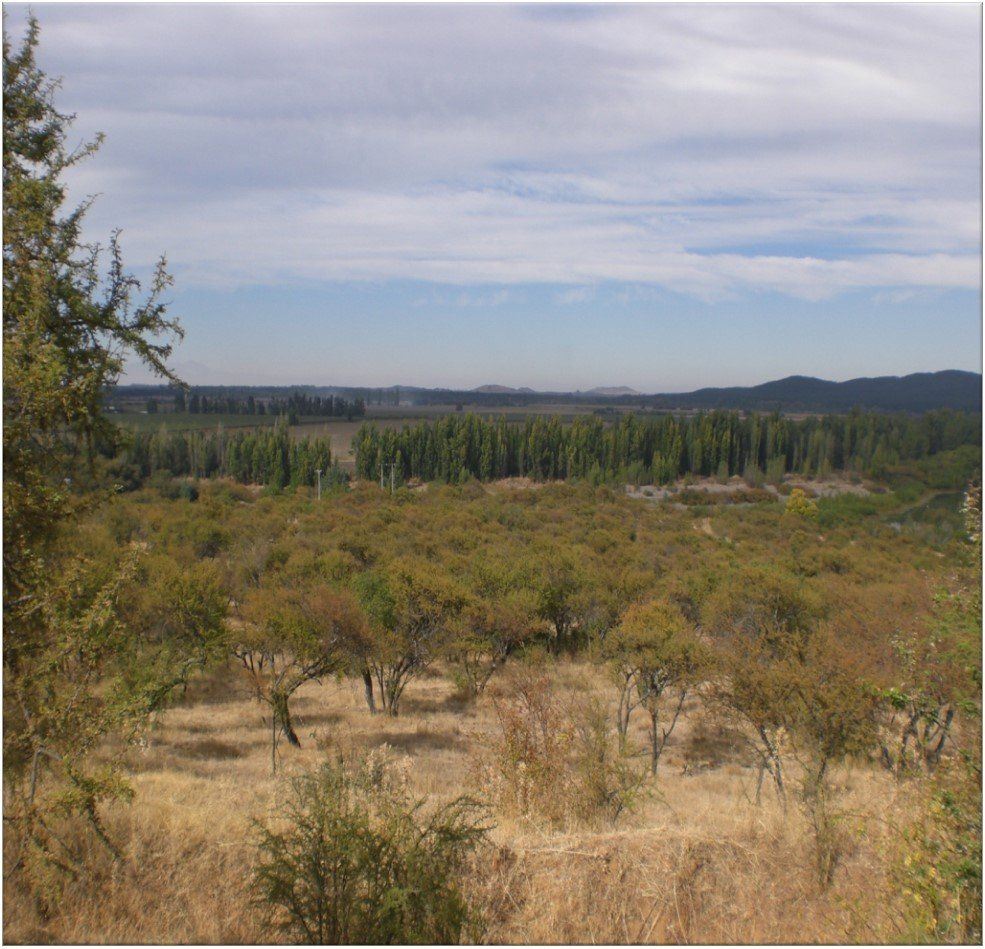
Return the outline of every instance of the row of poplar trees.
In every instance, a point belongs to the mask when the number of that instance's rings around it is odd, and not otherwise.
[[[354,439],[357,475],[373,479],[395,462],[401,477],[454,482],[473,477],[483,480],[522,476],[540,479],[582,478],[592,480],[620,477],[662,484],[684,475],[707,476],[749,475],[752,471],[781,477],[786,471],[816,476],[847,469],[864,472],[980,442],[981,415],[943,410],[915,416],[854,412],[846,415],[796,420],[775,414],[767,416],[720,411],[687,416],[625,417],[611,425],[596,417],[579,417],[567,425],[556,417],[536,417],[519,424],[506,419],[451,415],[397,431],[364,424]]]
[[[162,471],[178,476],[203,477],[229,477],[243,484],[262,484],[277,488],[315,484],[318,470],[322,472],[323,480],[344,480],[343,473],[332,462],[330,439],[307,437],[292,441],[287,423],[281,420],[272,427],[255,429],[226,431],[219,425],[215,431],[170,432],[164,429],[156,433],[139,432],[134,434],[123,450],[122,463],[131,469],[134,480],[139,481]]]

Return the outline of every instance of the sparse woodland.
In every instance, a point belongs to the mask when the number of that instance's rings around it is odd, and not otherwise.
[[[106,268],[78,242],[79,216],[64,207],[59,174],[87,152],[66,151],[66,119],[53,110],[51,86],[33,61],[36,29],[18,51],[4,42],[4,939],[13,942],[977,942],[981,937],[981,486],[964,483],[962,508],[924,519],[904,517],[934,483],[934,458],[966,447],[979,417],[939,415],[912,420],[859,416],[796,430],[774,419],[754,435],[779,442],[748,460],[745,447],[756,423],[725,414],[675,430],[673,421],[597,431],[600,445],[706,431],[722,449],[701,465],[730,474],[799,449],[821,475],[833,450],[883,464],[886,480],[870,493],[815,498],[802,488],[731,505],[642,501],[594,481],[590,451],[570,484],[550,460],[537,481],[479,483],[465,467],[430,473],[441,482],[382,490],[374,480],[383,449],[364,436],[366,480],[327,482],[317,501],[310,471],[331,461],[310,443],[292,447],[281,430],[238,436],[244,467],[219,478],[140,463],[127,482],[97,449],[116,439],[99,407],[128,350],[167,378],[168,340],[180,331],[159,301],[168,279],[163,265],[145,299],[111,243]],[[406,477],[431,437],[424,428],[404,434]],[[458,419],[448,432],[474,431],[480,466],[493,425]],[[577,428],[554,438],[577,456]],[[280,464],[276,479],[255,473]]]
[[[316,501],[308,489],[268,495],[224,481],[201,482],[197,499],[170,498],[154,487],[113,497],[73,527],[71,550],[103,573],[137,557],[120,599],[120,622],[143,643],[148,664],[203,637],[212,657],[127,735],[107,734],[87,756],[95,770],[111,769],[135,796],[98,806],[100,834],[84,817],[58,816],[59,831],[100,873],[46,872],[40,902],[29,894],[39,881],[15,873],[7,892],[9,938],[247,940],[306,937],[287,925],[286,910],[256,916],[248,880],[260,858],[251,819],[275,821],[294,783],[339,760],[364,777],[367,768],[423,810],[467,806],[476,823],[458,828],[474,846],[456,877],[469,911],[460,939],[576,941],[591,929],[607,940],[967,940],[976,928],[979,653],[976,546],[964,531],[942,541],[937,527],[898,531],[879,514],[854,515],[846,498],[822,499],[804,513],[785,512],[787,504],[681,509],[625,499],[607,489],[565,485],[436,487],[390,495],[364,483]],[[219,874],[224,904],[238,900],[242,913],[214,913],[211,883]],[[366,813],[382,805],[370,780]],[[606,896],[590,899],[600,870]]]

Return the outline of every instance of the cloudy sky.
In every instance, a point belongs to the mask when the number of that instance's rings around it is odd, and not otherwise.
[[[626,384],[648,392],[758,382],[798,372],[836,378],[950,368],[981,369],[980,8],[977,4],[780,5],[156,5],[34,4],[42,28],[40,61],[49,73],[63,77],[60,108],[77,113],[76,136],[105,131],[105,147],[72,178],[76,195],[99,194],[88,223],[93,238],[120,226],[128,264],[142,274],[163,251],[176,279],[172,308],[188,330],[175,362],[189,382],[474,386],[490,382],[563,389]],[[8,32],[20,35],[28,7],[6,3]]]

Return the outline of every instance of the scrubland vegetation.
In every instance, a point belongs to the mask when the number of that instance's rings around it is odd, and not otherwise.
[[[966,940],[976,932],[979,659],[975,546],[966,533],[893,527],[879,514],[854,514],[849,499],[792,496],[754,507],[677,508],[626,499],[608,489],[554,484],[531,488],[471,485],[389,493],[364,483],[316,501],[309,490],[270,494],[215,480],[198,484],[197,500],[171,498],[157,487],[117,496],[83,519],[72,535],[71,554],[102,576],[136,550],[141,564],[117,595],[123,625],[150,665],[193,654],[202,667],[125,742],[115,735],[92,745],[93,768],[112,767],[134,793],[78,819],[60,814],[51,832],[99,871],[81,873],[57,845],[55,864],[8,831],[8,865],[23,865],[7,885],[7,938],[213,940],[306,939],[311,919],[291,906],[305,857],[336,867],[339,848],[350,863],[352,919],[321,906],[319,936],[512,940],[773,941]],[[385,837],[391,899],[427,880],[426,904],[376,920],[359,909],[382,901],[370,887],[382,856],[359,851],[362,825]],[[451,827],[435,853],[401,852],[405,822]],[[132,674],[113,661],[103,669],[109,683]]]
[[[686,436],[686,458],[720,466],[726,455],[694,451],[716,432],[715,451],[727,451],[724,475],[756,460],[745,457],[752,432],[766,432],[765,476],[790,491],[762,492],[746,504],[705,504],[632,498],[594,483],[591,451],[563,484],[555,461],[513,483],[469,479],[471,450],[417,488],[328,478],[322,498],[310,487],[312,470],[331,465],[320,445],[290,442],[282,426],[230,436],[228,443],[164,436],[121,478],[127,444],[101,411],[128,352],[167,380],[172,343],[181,328],[166,315],[164,262],[141,302],[115,240],[104,267],[97,249],[79,246],[81,210],[63,210],[62,172],[93,149],[66,150],[67,120],[51,104],[54,88],[34,64],[37,24],[14,53],[4,38],[4,938],[11,942],[973,942],[981,937],[981,486],[967,484],[961,512],[941,506],[921,515],[928,487],[951,487],[974,463],[970,416],[881,420],[855,417],[791,431],[785,421],[706,415],[687,425],[630,421],[605,430],[526,426],[534,433],[554,432],[556,446],[595,430],[601,446],[630,435]],[[782,477],[786,431],[799,432],[802,458],[828,458],[831,430],[859,433],[850,455],[873,467],[878,457],[885,482],[865,495],[816,496]],[[432,430],[491,433],[474,419]],[[620,457],[606,463],[601,481],[621,476]]]

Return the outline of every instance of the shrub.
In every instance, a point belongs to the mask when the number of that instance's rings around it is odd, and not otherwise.
[[[822,498],[817,501],[819,526],[826,529],[842,525],[854,524],[863,519],[883,513],[893,505],[890,495],[869,496],[850,494],[849,493]]]
[[[496,703],[499,731],[493,740],[480,779],[502,810],[528,818],[543,819],[555,826],[564,826],[573,821],[588,823],[601,819],[612,821],[635,804],[645,779],[645,771],[621,753],[607,709],[597,701],[565,702],[556,695],[546,674],[530,671],[520,679],[508,696]]]
[[[764,475],[761,469],[755,463],[748,462],[743,472],[743,479],[749,487],[756,488],[760,488],[764,483]]]
[[[247,503],[254,501],[254,496],[249,488],[228,479],[215,479],[204,482],[202,486],[203,496],[224,504]]]
[[[575,777],[574,786],[573,814],[586,823],[600,818],[613,822],[623,813],[632,809],[643,792],[646,771],[634,763],[631,758],[621,752],[621,748],[615,737],[611,717],[604,703],[594,698],[579,708],[575,717],[575,752],[572,768]]]
[[[686,488],[679,492],[675,498],[676,503],[691,506],[696,506],[716,503],[717,499],[711,492],[696,489]]]
[[[259,824],[258,860],[253,875],[255,898],[271,924],[292,941],[316,944],[458,943],[475,920],[460,884],[467,861],[488,831],[480,805],[464,797],[425,813],[422,801],[413,801],[387,761],[371,756],[355,769],[340,759],[292,781],[290,798],[280,814],[279,829]]]
[[[230,533],[215,523],[196,523],[190,531],[195,555],[198,559],[215,558],[230,546]]]
[[[796,516],[815,521],[818,517],[818,509],[816,501],[810,498],[804,490],[800,488],[794,488],[789,495],[785,508],[785,515]]]
[[[897,931],[894,935],[902,942],[980,944],[982,937],[982,801],[980,768],[970,759],[948,761],[938,773],[917,788],[913,820],[897,830],[890,872],[896,904],[893,916]]]
[[[157,491],[162,499],[167,500],[177,500],[180,492],[179,484],[174,478],[171,472],[167,470],[162,469],[157,471],[147,479],[146,484],[148,487]]]

